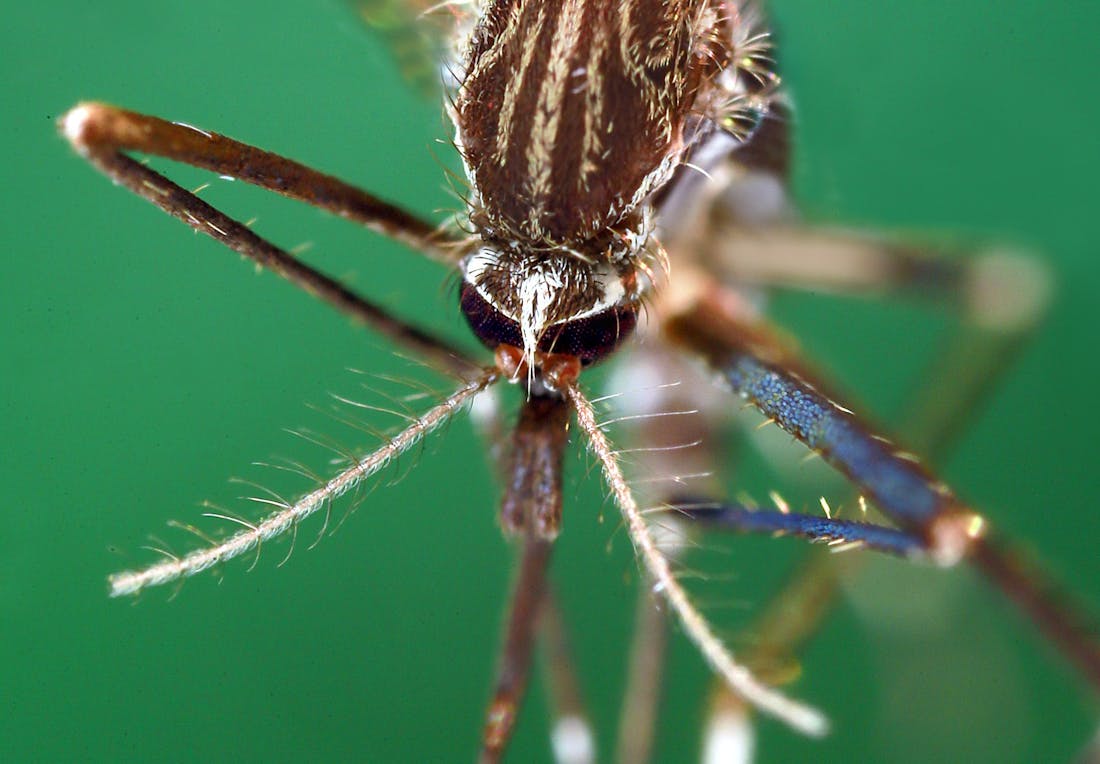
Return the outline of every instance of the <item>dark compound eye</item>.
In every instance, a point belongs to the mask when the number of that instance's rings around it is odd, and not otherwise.
[[[554,324],[547,328],[540,341],[538,349],[542,352],[577,356],[586,367],[610,354],[636,328],[637,308],[632,304],[622,304],[583,317]],[[483,297],[473,285],[464,280],[461,290],[461,310],[472,330],[482,343],[493,351],[501,344],[524,347],[519,323],[502,313]]]

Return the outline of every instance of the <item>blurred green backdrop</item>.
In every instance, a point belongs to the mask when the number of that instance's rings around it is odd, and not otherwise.
[[[276,569],[286,547],[268,550],[251,573],[243,563],[187,583],[176,600],[157,590],[133,603],[106,598],[104,575],[149,559],[147,533],[185,549],[188,540],[163,523],[198,519],[202,498],[231,507],[242,490],[224,479],[242,474],[280,484],[248,463],[278,454],[322,464],[318,453],[280,428],[332,426],[305,405],[357,389],[349,367],[442,383],[328,310],[110,185],[75,156],[55,134],[54,121],[72,102],[92,97],[224,132],[333,172],[427,215],[452,207],[440,165],[455,166],[440,106],[409,91],[387,51],[339,1],[291,2],[83,3],[63,1],[9,8],[1,36],[7,157],[3,190],[3,434],[0,481],[8,496],[0,548],[0,761],[266,760],[470,761],[475,750],[509,578],[510,555],[495,526],[495,488],[479,446],[464,418],[401,468],[409,477],[374,493],[337,534]],[[1094,187],[1100,166],[1095,131],[1100,105],[1095,83],[1097,12],[1092,4],[929,0],[917,4],[773,0],[785,71],[798,103],[798,194],[811,219],[914,230],[958,230],[1029,245],[1052,267],[1059,286],[1051,317],[955,452],[945,472],[960,491],[1035,550],[1083,598],[1100,605],[1095,332],[1100,281]],[[762,725],[761,760],[1066,761],[1095,730],[1096,705],[1073,672],[973,575],[884,567],[873,583],[893,582],[880,599],[932,603],[905,627],[874,617],[875,607],[843,605],[809,653],[796,693],[830,712],[836,732],[821,744],[798,739],[772,722]],[[579,456],[568,463],[575,490],[555,567],[606,758],[619,700],[635,581],[628,545]],[[214,180],[204,196],[286,246],[312,241],[309,259],[428,325],[468,343],[442,272],[377,237],[255,190]],[[876,412],[888,417],[944,321],[912,308],[808,298],[782,301],[782,318]],[[677,637],[659,734],[661,761],[693,760],[707,673],[691,648]],[[759,604],[798,546],[789,542],[731,544],[729,599]],[[516,737],[513,761],[547,761],[543,704],[537,682]],[[777,478],[763,469],[742,469],[740,486],[761,497]],[[197,186],[201,173],[174,175]]]

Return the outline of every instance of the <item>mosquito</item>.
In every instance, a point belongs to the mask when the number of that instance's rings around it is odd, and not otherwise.
[[[521,387],[524,399],[500,457],[503,488],[499,524],[518,549],[517,573],[481,742],[481,761],[498,761],[505,752],[526,688],[536,641],[544,643],[555,718],[553,744],[560,761],[591,761],[595,751],[547,568],[563,521],[563,457],[573,424],[590,451],[650,585],[641,600],[620,738],[621,761],[647,760],[660,678],[663,619],[670,613],[721,682],[709,715],[706,747],[713,761],[728,760],[751,747],[750,712],[768,715],[811,737],[828,733],[826,715],[781,690],[781,665],[814,632],[840,576],[861,559],[858,555],[815,555],[755,626],[756,648],[736,656],[683,585],[679,558],[700,535],[727,532],[798,535],[843,550],[861,549],[947,566],[971,563],[1024,612],[1093,686],[1100,686],[1100,653],[1096,633],[966,500],[843,403],[839,389],[764,314],[759,292],[775,287],[895,294],[918,291],[962,313],[983,342],[983,366],[967,375],[945,370],[943,383],[954,391],[945,405],[916,404],[921,424],[908,447],[930,456],[949,440],[953,423],[1041,313],[1042,279],[1026,261],[996,253],[960,261],[870,237],[802,228],[793,222],[785,188],[788,165],[787,104],[761,13],[743,0],[489,1],[445,8],[453,44],[447,68],[449,107],[467,186],[463,213],[439,227],[331,176],[211,131],[98,103],[79,103],[61,120],[61,131],[78,152],[114,182],[359,321],[458,381],[453,393],[413,416],[376,451],[347,455],[347,466],[295,500],[272,497],[272,512],[256,520],[221,516],[242,526],[236,534],[109,578],[114,597],[177,582],[251,552],[323,512],[467,407],[507,382]],[[459,309],[473,334],[492,353],[489,362],[425,331],[280,248],[134,159],[133,154],[164,157],[268,189],[363,225],[445,265],[459,276]],[[776,494],[769,508],[727,500],[709,478],[719,470],[717,436],[740,398],[849,479],[862,517],[838,518],[823,498],[822,513],[796,513]],[[607,399],[618,412],[607,419],[582,382],[584,369],[619,355],[623,390]],[[617,449],[607,431],[614,426],[637,448]]]

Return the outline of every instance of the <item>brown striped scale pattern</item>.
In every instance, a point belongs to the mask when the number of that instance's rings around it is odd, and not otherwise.
[[[519,342],[530,360],[536,351],[562,352],[546,341],[551,326],[617,311],[612,318],[618,334],[629,333],[641,290],[648,286],[645,261],[657,247],[650,237],[646,199],[672,176],[713,104],[729,100],[720,82],[730,64],[740,16],[735,0],[499,0],[483,3],[458,54],[458,82],[452,109],[457,141],[471,186],[469,218],[480,239],[477,252],[464,260],[463,310],[475,331],[489,347]]]
[[[502,0],[488,4],[471,33],[454,111],[459,142],[488,227],[527,239],[579,245],[615,225],[668,176],[685,148],[685,127],[700,92],[721,71],[724,61],[722,41],[730,36],[722,28],[728,18],[722,3],[711,0]]]

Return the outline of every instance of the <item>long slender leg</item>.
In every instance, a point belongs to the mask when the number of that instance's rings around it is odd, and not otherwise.
[[[685,346],[701,355],[723,376],[733,390],[844,473],[902,527],[922,532],[946,562],[955,550],[950,543],[965,544],[967,539],[950,537],[954,519],[963,520],[958,530],[967,535],[972,515],[946,486],[932,479],[913,457],[899,452],[888,441],[871,433],[851,412],[830,400],[787,363],[791,348],[786,346],[777,348],[763,341],[757,327],[742,325],[719,301],[702,298],[694,307],[671,318],[665,330]]]
[[[996,253],[947,260],[942,252],[930,252],[846,232],[784,229],[751,232],[740,225],[733,234],[741,244],[770,242],[773,246],[748,254],[732,245],[721,256],[718,271],[748,261],[750,268],[739,273],[744,278],[785,288],[824,289],[873,297],[900,295],[932,301],[936,307],[952,309],[961,319],[938,349],[914,396],[894,425],[916,452],[933,462],[980,411],[987,392],[1005,372],[1039,320],[1049,287],[1045,275],[1032,260]],[[852,580],[868,558],[813,548],[745,632],[749,646],[743,654],[747,665],[776,683],[796,674],[797,656],[828,616],[845,580]],[[740,750],[751,735],[746,705],[716,682],[710,704],[706,743],[719,757],[728,746]],[[766,254],[778,255],[778,262],[769,264]]]
[[[668,636],[669,621],[656,596],[646,587],[640,587],[636,597],[635,612],[626,686],[617,735],[616,760],[620,764],[643,764],[651,759],[664,674],[664,667]]]
[[[519,571],[513,590],[511,606],[493,695],[488,708],[480,758],[483,764],[499,761],[511,736],[526,687],[531,661],[540,604],[545,590],[546,576],[553,542],[528,532],[525,536]]]
[[[691,500],[675,500],[669,503],[669,510],[696,521],[701,527],[744,533],[762,533],[776,536],[783,535],[799,536],[810,540],[827,542],[832,546],[842,545],[848,548],[863,548],[904,557],[916,557],[926,550],[925,540],[912,532],[867,522],[841,520],[823,516],[755,509],[741,505],[695,499]]]
[[[553,540],[556,536],[561,506],[561,471],[569,409],[563,398],[533,395],[525,402],[513,438],[516,458],[512,460],[502,503],[502,515],[514,530],[523,531],[523,545],[518,576],[514,585],[511,606],[493,695],[488,708],[480,758],[483,763],[499,761],[511,735],[527,683],[537,625],[546,589],[546,576]]]
[[[244,181],[325,210],[406,244],[424,254],[452,263],[456,243],[447,233],[403,210],[336,178],[319,172],[294,161],[231,139],[216,133],[99,103],[88,102],[79,104],[62,117],[60,128],[77,150],[96,164],[95,156],[107,153],[132,152],[163,157]]]
[[[967,422],[979,413],[984,395],[1006,368],[1032,327],[1027,323],[980,326],[972,322],[960,326],[940,349],[894,429],[905,434],[908,443],[930,463],[937,462]],[[748,630],[755,637],[753,650],[746,659],[753,666],[782,664],[790,662],[828,614],[841,582],[855,574],[865,558],[854,555],[835,555],[815,549],[807,557]],[[1005,283],[1005,291],[998,295],[999,301],[1011,300],[1013,296]]]
[[[873,297],[907,296],[954,307],[964,317],[984,324],[1007,323],[1010,318],[1022,323],[1044,305],[1050,281],[1038,262],[1002,248],[980,249],[930,246],[881,235],[826,228],[812,228],[789,223],[752,225],[720,216],[707,230],[703,258],[711,272],[729,283]]]
[[[87,104],[70,111],[63,120],[63,131],[75,148],[108,177],[200,232],[215,239],[400,344],[424,356],[439,367],[464,376],[478,373],[479,365],[459,349],[395,317],[333,279],[308,266],[177,185],[120,152],[136,145],[140,150],[181,159],[218,172],[247,172],[233,151],[247,149],[246,158],[283,162],[299,168],[298,179],[312,172],[293,163],[225,139],[211,137],[196,130],[100,105]],[[416,238],[414,229],[403,228],[404,220],[381,217],[395,231],[408,231],[407,237]],[[277,168],[258,173],[273,187]],[[204,147],[216,149],[213,155],[204,159],[201,151]],[[287,187],[299,188],[288,181]]]
[[[950,564],[967,555],[988,575],[1085,674],[1090,682],[1100,688],[1100,639],[1082,617],[1043,594],[1054,587],[1022,575],[1014,558],[990,532],[985,520],[962,503],[948,488],[931,477],[914,459],[871,431],[850,412],[819,392],[808,382],[768,356],[768,349],[746,342],[737,320],[726,312],[719,302],[702,298],[691,307],[672,317],[665,327],[669,334],[700,355],[725,378],[731,388],[846,475],[901,527],[921,535],[937,560]]]
[[[1001,249],[950,252],[847,231],[780,226],[752,227],[729,220],[716,226],[708,245],[721,250],[705,258],[714,275],[743,284],[881,298],[903,297],[928,303],[956,314],[961,320],[937,355],[938,368],[932,370],[950,383],[945,386],[923,385],[908,421],[899,423],[899,429],[926,453],[951,437],[966,420],[966,414],[1009,365],[1043,315],[1051,291],[1049,275],[1037,260]],[[923,436],[929,432],[940,433],[935,440]]]
[[[568,638],[562,614],[552,587],[548,585],[543,597],[539,620],[541,644],[553,716],[551,739],[556,761],[560,764],[592,764],[596,758],[595,736],[585,708]]]

